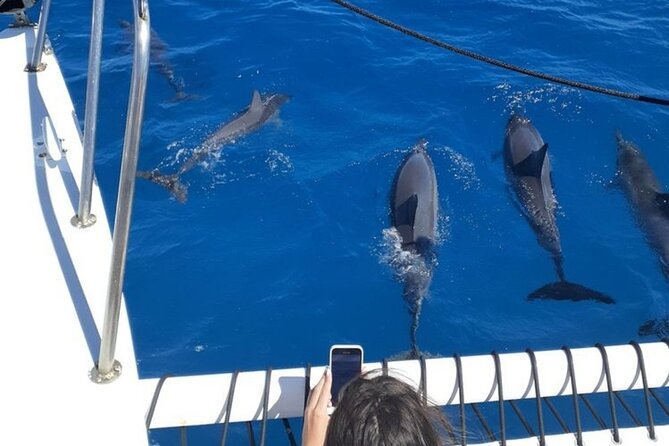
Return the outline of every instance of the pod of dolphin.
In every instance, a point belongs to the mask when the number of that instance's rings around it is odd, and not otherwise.
[[[590,300],[605,304],[615,304],[614,299],[603,293],[566,280],[563,265],[563,257],[556,217],[557,203],[553,187],[548,145],[528,118],[514,114],[509,120],[506,128],[503,151],[506,176],[524,216],[536,235],[539,245],[549,253],[554,262],[558,281],[543,286],[528,295],[528,300],[543,299],[578,301]],[[434,265],[430,258],[437,235],[438,194],[434,166],[426,151],[426,144],[422,140],[411,151],[399,167],[391,193],[391,220],[401,237],[402,249],[424,257],[427,265]],[[663,192],[659,181],[638,147],[617,133],[617,168],[614,182],[621,187],[649,244],[658,255],[662,272],[669,280],[669,194]],[[431,271],[418,278],[411,275],[405,276],[404,293],[412,317],[410,358],[419,355],[416,339],[417,319],[423,299],[427,294],[432,275]],[[669,336],[669,317],[647,321],[640,326],[639,335]]]
[[[513,114],[507,123],[503,148],[504,167],[508,183],[514,193],[522,213],[535,234],[539,245],[549,253],[554,263],[557,280],[529,293],[528,300],[545,299],[579,301],[590,300],[605,304],[615,304],[614,299],[603,293],[566,280],[563,265],[563,256],[556,216],[557,202],[553,187],[551,166],[547,144],[528,118]],[[425,267],[420,274],[403,274],[404,295],[412,320],[410,332],[411,348],[408,357],[418,357],[416,334],[422,302],[428,293],[433,274],[438,215],[438,191],[434,165],[427,151],[427,142],[421,139],[409,152],[399,166],[391,188],[390,209],[391,223],[399,235],[402,250],[423,260]],[[614,182],[622,189],[632,209],[637,222],[650,246],[658,254],[662,273],[669,280],[669,194],[663,191],[660,183],[639,148],[618,133],[616,137],[617,145],[617,164]],[[282,94],[269,94],[262,97],[258,91],[254,91],[250,105],[212,133],[197,147],[175,173],[165,174],[156,169],[138,172],[138,177],[147,179],[166,188],[178,202],[184,203],[188,196],[188,187],[179,179],[206,157],[263,126],[290,98]],[[176,92],[175,100],[191,99],[196,97],[185,93],[183,79],[175,74],[173,67],[165,55],[166,45],[152,30],[151,58],[153,64]],[[669,336],[669,316],[644,322],[639,329],[639,335]],[[130,30],[128,22],[121,22],[123,29]]]

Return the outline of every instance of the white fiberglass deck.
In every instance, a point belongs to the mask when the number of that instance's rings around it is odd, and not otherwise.
[[[147,435],[144,423],[145,405],[138,398],[138,381],[133,348],[125,308],[122,312],[116,358],[123,364],[123,373],[115,383],[103,385],[94,384],[87,375],[97,360],[110,262],[111,234],[98,189],[94,185],[92,210],[98,223],[86,229],[76,229],[69,221],[77,212],[82,161],[82,146],[71,100],[58,65],[53,55],[45,55],[46,71],[28,74],[24,69],[30,59],[35,35],[34,28],[14,28],[0,32],[0,78],[2,85],[0,108],[0,148],[3,154],[3,170],[0,180],[3,211],[0,221],[0,243],[4,267],[1,280],[0,341],[2,357],[0,388],[3,444],[32,445],[48,444],[77,445],[147,445]]]

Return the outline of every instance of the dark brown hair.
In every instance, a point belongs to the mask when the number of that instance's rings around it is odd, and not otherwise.
[[[448,429],[448,423],[439,408],[425,405],[419,393],[410,385],[394,377],[381,375],[370,377],[369,373],[359,377],[347,385],[340,393],[339,403],[330,420],[325,441],[325,446],[439,446],[445,444],[438,433]]]

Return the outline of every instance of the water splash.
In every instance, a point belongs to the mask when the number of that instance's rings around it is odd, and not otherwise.
[[[450,162],[448,170],[452,178],[462,184],[464,190],[479,190],[481,186],[481,181],[477,174],[474,163],[465,156],[451,147],[446,146],[444,147],[434,149],[435,152],[445,154],[448,158]]]
[[[294,168],[289,156],[274,149],[270,149],[266,158],[265,162],[271,173],[276,174],[285,174],[291,172]]]
[[[548,83],[534,88],[514,90],[510,83],[502,83],[495,87],[496,92],[488,97],[488,101],[494,102],[501,101],[505,102],[505,106],[502,115],[505,116],[515,112],[520,112],[525,113],[527,106],[541,103],[546,105],[549,110],[555,114],[567,116],[571,115],[575,116],[580,114],[582,110],[581,101],[583,96],[581,92],[574,88]]]
[[[410,330],[410,335],[412,348],[410,357],[418,356],[418,350],[416,336],[423,301],[427,295],[432,278],[433,271],[437,263],[436,256],[430,254],[420,254],[403,249],[401,236],[398,230],[393,227],[383,229],[383,251],[380,258],[381,262],[390,266],[395,274],[396,279],[404,285],[403,296],[412,318]]]
[[[390,266],[394,272],[397,279],[405,284],[408,281],[428,285],[432,275],[432,271],[437,263],[435,258],[429,259],[417,253],[406,250],[402,248],[402,240],[399,232],[396,228],[392,227],[383,229],[382,233],[383,237],[383,246],[384,250],[381,255],[381,262]]]

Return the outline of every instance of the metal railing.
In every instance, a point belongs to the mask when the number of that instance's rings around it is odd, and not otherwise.
[[[44,0],[41,9],[36,39],[30,63],[26,66],[25,71],[32,72],[38,72],[43,71],[47,66],[40,61],[44,50],[44,45],[46,37],[46,31],[48,20],[50,13],[51,0]]]
[[[112,244],[112,252],[105,310],[99,355],[97,363],[90,373],[91,380],[98,383],[112,382],[121,372],[121,364],[114,359],[121,304],[121,299],[136,175],[150,56],[150,22],[148,0],[133,0],[134,12],[134,49],[132,73],[120,176]],[[99,86],[104,8],[104,0],[93,0],[93,6],[86,100],[86,107],[83,140],[83,161],[78,212],[72,219],[72,225],[82,228],[95,224],[95,216],[90,213],[91,203]],[[42,72],[47,66],[40,61],[45,50],[46,30],[52,0],[43,0],[32,57],[25,70],[32,73]]]
[[[91,201],[94,170],[95,141],[97,125],[97,115],[99,91],[99,87],[104,11],[104,0],[94,0],[91,27],[91,40],[90,44],[84,124],[83,145],[83,163],[78,210],[76,215],[72,218],[72,224],[80,228],[88,227],[96,222],[96,217],[91,212]]]
[[[517,446],[530,444],[583,446],[628,444],[653,446],[669,444],[669,338],[660,342],[639,344],[633,341],[626,345],[568,348],[540,351],[526,349],[525,354],[492,352],[488,355],[437,357],[365,363],[365,370],[371,373],[389,375],[404,381],[420,392],[424,404],[441,406],[449,422],[442,433],[451,445],[483,445]],[[225,446],[230,424],[247,427],[249,444],[262,446],[280,438],[279,429],[273,429],[274,436],[267,439],[268,423],[281,421],[290,444],[296,445],[290,418],[300,422],[311,389],[322,375],[324,367],[307,365],[299,368],[186,376],[165,375],[158,379],[142,380],[143,384],[154,390],[146,417],[146,428],[152,431],[158,430],[179,439],[181,445],[187,444],[188,427],[209,425],[212,439],[216,430],[220,435],[218,445]],[[508,417],[504,414],[508,408],[512,409]]]
[[[148,0],[134,0],[134,50],[132,74],[122,161],[112,244],[112,254],[104,321],[101,336],[100,352],[97,366],[91,370],[91,380],[100,383],[112,382],[121,372],[121,364],[114,358],[121,304],[122,287],[125,271],[125,265],[139,150],[150,55],[150,22]]]

